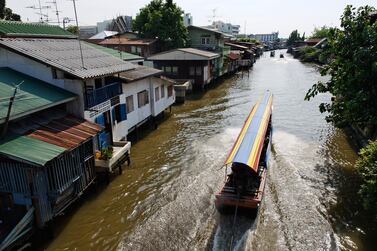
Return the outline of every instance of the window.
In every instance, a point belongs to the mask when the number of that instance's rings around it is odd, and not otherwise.
[[[126,105],[124,104],[120,104],[116,106],[112,109],[112,117],[114,123],[116,121],[118,123],[127,119],[126,112]]]
[[[102,79],[100,78],[96,79],[95,80],[95,89],[98,89],[102,87]]]
[[[165,85],[162,85],[161,88],[161,98],[164,98],[165,96]]]
[[[120,105],[118,105],[114,107],[113,114],[113,121],[117,120],[116,121],[118,122],[121,121],[120,109]]]
[[[201,43],[202,45],[206,45],[210,44],[210,38],[208,37],[202,37],[201,39]]]
[[[170,85],[167,87],[168,97],[171,97],[173,94],[173,85]]]
[[[167,73],[171,73],[172,67],[168,66],[165,66],[165,70],[163,70]]]
[[[145,105],[148,104],[149,104],[149,97],[148,92],[149,91],[145,90],[138,93],[138,107],[140,108]]]
[[[159,87],[156,87],[155,90],[155,100],[156,102],[159,101],[160,97],[160,92]]]
[[[178,67],[174,66],[172,68],[172,75],[178,75]]]
[[[133,95],[126,97],[126,113],[128,114],[134,111],[134,108]]]
[[[189,75],[191,76],[195,76],[195,67],[191,66],[189,69]]]
[[[136,50],[137,50],[137,54],[139,54],[140,55],[142,51],[142,48],[141,47],[137,47]]]
[[[57,70],[52,68],[52,77],[53,79],[57,79]]]
[[[199,66],[197,66],[196,69],[196,76],[201,76],[202,74],[202,68]]]
[[[131,53],[136,54],[137,52],[137,47],[135,46],[131,46]]]

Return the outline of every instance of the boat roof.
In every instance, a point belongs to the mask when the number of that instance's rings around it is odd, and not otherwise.
[[[267,130],[270,117],[272,110],[272,100],[273,98],[271,93],[267,91],[262,98],[253,108],[244,124],[244,125],[228,157],[225,162],[225,166],[232,163],[240,163],[246,165],[256,172],[258,171],[258,166],[260,157],[263,147],[265,136]]]

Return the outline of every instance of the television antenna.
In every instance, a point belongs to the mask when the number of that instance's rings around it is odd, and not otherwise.
[[[49,2],[45,2],[48,3],[53,4],[55,7],[55,11],[57,18],[57,22],[60,27],[60,20],[59,13],[62,12],[58,10],[58,8],[57,1],[55,0],[53,0]]]
[[[213,12],[212,16],[208,16],[209,20],[207,21],[210,22],[212,24],[219,18],[222,16],[218,16],[217,13],[217,8],[213,8],[215,9],[212,9],[212,14]]]
[[[68,17],[64,17],[62,21],[63,25],[63,29],[67,28],[66,27],[66,24],[71,23],[69,22],[75,21],[75,20]]]
[[[43,11],[45,9],[49,9],[52,7],[50,6],[42,6],[41,1],[42,0],[38,0],[38,6],[32,5],[33,6],[29,6],[25,7],[28,8],[39,11],[35,14],[39,15],[39,22],[43,23],[44,22],[43,18],[46,17],[47,17],[47,22],[48,20],[48,14],[44,14]]]

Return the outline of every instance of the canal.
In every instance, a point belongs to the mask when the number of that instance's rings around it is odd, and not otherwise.
[[[304,101],[305,92],[316,82],[323,79],[314,66],[303,64],[287,55],[283,58],[270,58],[266,52],[249,73],[238,74],[223,81],[204,93],[193,96],[183,105],[174,107],[157,129],[146,133],[140,141],[133,145],[131,154],[132,162],[131,167],[125,167],[122,175],[116,177],[108,186],[88,195],[56,222],[54,239],[41,248],[49,250],[229,250],[230,237],[234,232],[235,240],[234,250],[372,250],[377,234],[376,229],[362,216],[356,196],[356,185],[358,181],[355,177],[353,167],[356,155],[343,132],[327,124],[317,109],[319,102],[329,100],[329,96],[321,95],[310,102]],[[265,90],[271,90],[274,95],[273,122],[274,126],[273,151],[264,200],[256,220],[245,216],[238,217],[233,230],[233,216],[219,216],[214,207],[214,195],[224,182],[224,171],[221,167],[236,138],[249,111]]]

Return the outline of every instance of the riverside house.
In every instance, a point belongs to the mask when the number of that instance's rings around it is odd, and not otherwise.
[[[75,94],[7,67],[0,67],[0,193],[0,250],[6,250],[21,243],[29,237],[36,228],[45,228],[52,219],[61,213],[72,203],[94,182],[96,175],[95,170],[94,149],[103,128],[69,113],[69,108],[79,97]],[[15,93],[15,83],[18,87]],[[9,107],[11,109],[8,117]],[[15,94],[14,99],[10,98]]]
[[[130,133],[136,129],[136,133],[139,126],[152,119],[153,121],[159,116],[168,108],[172,106],[175,102],[175,96],[173,83],[161,77],[163,71],[145,66],[139,66],[133,70],[120,73],[119,76],[122,81],[122,87],[125,94],[127,118],[126,122],[127,132]]]
[[[202,27],[194,26],[188,26],[189,36],[189,45],[190,47],[213,52],[219,54],[220,56],[218,65],[216,65],[215,74],[215,78],[222,76],[228,72],[228,68],[227,64],[228,58],[227,56],[230,52],[230,47],[225,45],[225,40],[231,36],[218,31]]]
[[[127,141],[128,127],[127,114],[127,107],[126,98],[135,93],[126,94],[127,88],[123,89],[121,73],[134,70],[139,66],[122,60],[114,56],[110,52],[93,45],[76,39],[70,34],[62,35],[57,38],[45,38],[49,33],[57,34],[62,28],[43,24],[26,24],[14,22],[7,22],[6,31],[14,29],[13,36],[0,38],[0,67],[8,67],[76,94],[78,98],[67,106],[68,112],[76,116],[101,125],[104,129],[98,140],[98,151],[110,147],[115,149],[109,161],[96,160],[96,166],[101,170],[112,171],[127,158],[130,150],[130,142]],[[25,35],[24,31],[18,38],[15,33],[22,27],[27,32],[25,26],[30,26],[35,33]],[[149,91],[161,85],[161,80],[154,78],[150,82]],[[170,102],[166,102],[161,109],[164,110],[170,106]],[[160,113],[152,112],[150,116],[156,116]],[[3,25],[0,21],[0,32]]]
[[[212,52],[193,48],[182,48],[159,53],[148,58],[149,61],[153,61],[154,68],[161,69],[168,78],[179,80],[190,80],[192,83],[194,88],[198,89],[202,89],[217,77],[217,71],[220,59],[220,55]]]

